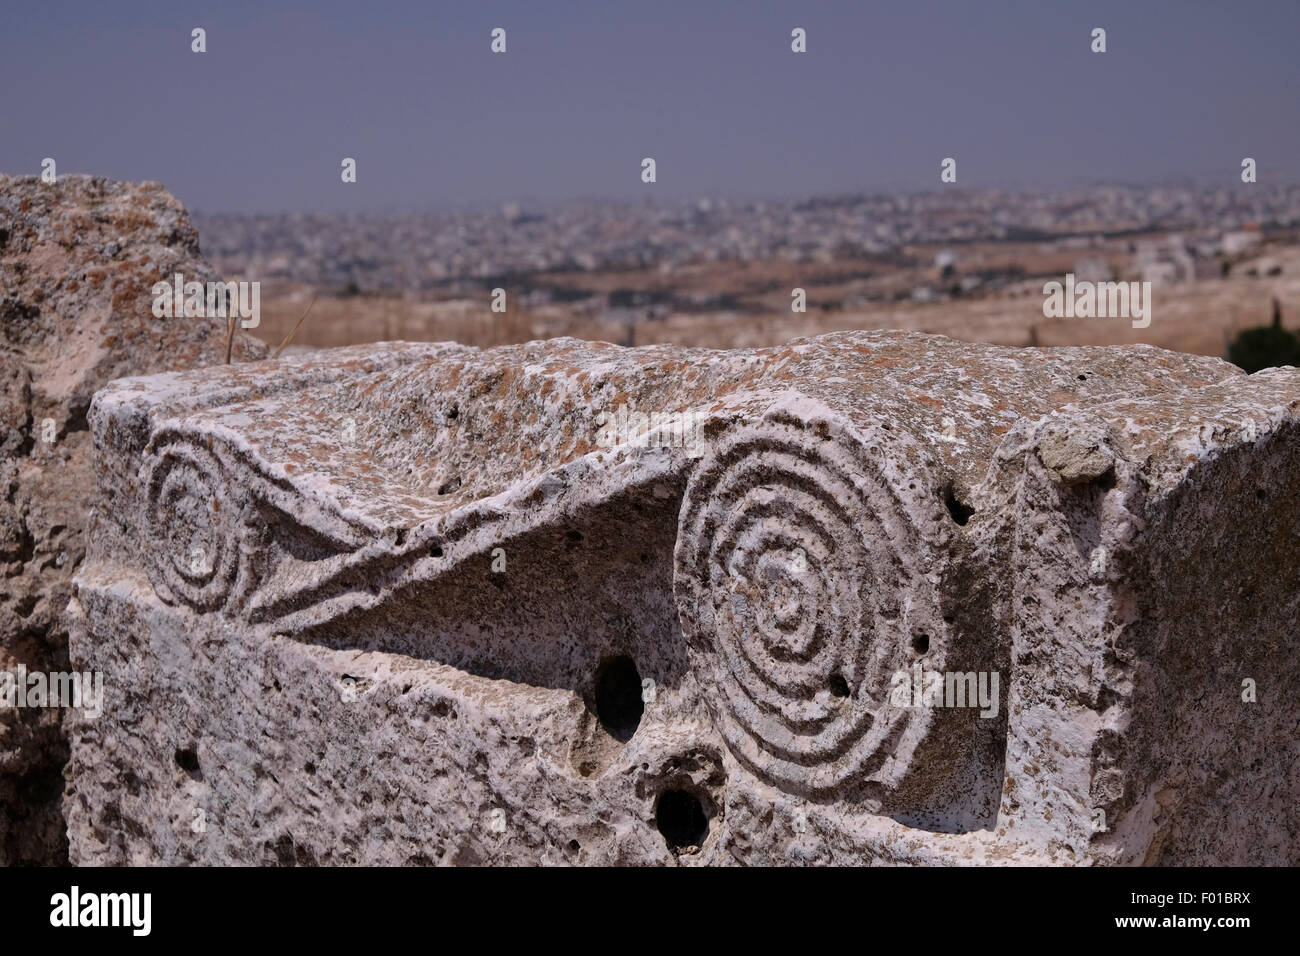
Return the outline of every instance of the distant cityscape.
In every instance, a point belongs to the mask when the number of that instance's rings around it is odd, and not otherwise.
[[[1133,252],[1162,280],[1196,268],[1196,262],[1240,253],[1261,236],[1300,229],[1300,186],[1251,185],[1222,188],[1101,187],[1049,193],[953,190],[916,194],[842,196],[753,203],[711,199],[672,203],[582,203],[536,208],[509,202],[490,212],[373,217],[341,214],[195,215],[205,255],[228,275],[302,283],[335,294],[431,293],[437,298],[475,291],[514,278],[551,274],[655,270],[664,277],[688,265],[776,261],[817,264],[858,260],[886,265],[916,245],[1037,242],[1081,251],[1124,236],[1175,232],[1174,240]],[[534,289],[530,306],[545,305],[555,290]]]

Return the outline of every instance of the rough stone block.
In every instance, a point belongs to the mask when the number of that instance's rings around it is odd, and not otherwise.
[[[910,333],[842,333],[757,352],[618,347],[563,340],[497,349],[391,344],[115,382],[97,394],[91,414],[98,478],[89,554],[75,581],[71,660],[106,675],[108,708],[98,720],[74,717],[66,804],[72,860],[81,863],[1296,863],[1300,799],[1296,733],[1300,684],[1300,371],[1285,368],[1247,376],[1223,362],[1144,347],[1014,350]]]
[[[67,631],[63,615],[72,592],[71,579],[82,558],[88,498],[94,485],[87,414],[93,393],[114,378],[225,362],[227,322],[216,318],[156,318],[151,310],[153,285],[178,273],[204,283],[220,278],[199,253],[198,235],[180,202],[155,183],[131,184],[82,175],[63,175],[54,183],[0,174],[0,669],[6,688],[26,674],[67,672]],[[58,708],[0,706],[0,865],[68,863],[61,803],[67,747]],[[229,346],[235,361],[264,357],[266,348],[245,331],[237,330]]]

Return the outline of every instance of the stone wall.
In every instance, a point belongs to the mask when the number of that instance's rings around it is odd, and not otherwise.
[[[134,185],[83,176],[63,176],[53,185],[37,178],[0,176],[0,581],[0,672],[65,672],[68,667],[65,609],[71,593],[70,579],[83,560],[85,523],[94,479],[87,413],[93,393],[121,376],[197,367],[225,361],[226,322],[215,319],[156,319],[152,313],[152,285],[179,272],[202,283],[221,278],[200,258],[198,237],[181,205],[157,183]],[[67,746],[57,708],[0,708],[0,864],[67,862],[67,845],[61,807]],[[263,356],[266,349],[241,330],[232,345],[235,361]]]

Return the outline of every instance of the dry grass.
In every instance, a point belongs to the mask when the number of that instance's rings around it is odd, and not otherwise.
[[[289,345],[299,331],[319,296],[313,295],[311,301],[298,320],[281,342],[274,352],[271,358],[279,358],[280,356]]]
[[[1178,351],[1223,356],[1228,342],[1240,329],[1270,322],[1272,297],[1280,300],[1285,327],[1300,327],[1300,247],[1275,256],[1285,265],[1281,276],[1209,279],[1152,288],[1153,313],[1150,328],[1134,330],[1126,319],[1044,319],[1041,281],[1023,283],[1020,293],[919,305],[911,302],[872,304],[852,311],[812,308],[802,316],[779,310],[784,293],[760,312],[675,313],[661,319],[639,321],[632,330],[617,322],[561,311],[491,313],[485,296],[467,312],[456,313],[444,304],[391,297],[320,297],[312,310],[312,322],[293,340],[302,346],[329,347],[390,340],[451,341],[485,347],[563,336],[636,345],[664,343],[722,348],[766,346],[837,330],[895,328],[941,333],[962,340],[1019,346],[1149,343]],[[264,289],[262,323],[256,333],[272,345],[288,333],[313,293],[306,288]],[[619,276],[616,287],[632,287],[632,276]]]

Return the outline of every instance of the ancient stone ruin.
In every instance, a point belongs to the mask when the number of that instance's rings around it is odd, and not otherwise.
[[[80,864],[211,863],[1297,863],[1300,826],[1297,726],[1300,662],[1300,370],[1278,369],[1247,376],[1224,362],[1145,347],[1024,350],[963,344],[936,335],[842,333],[756,352],[620,347],[563,340],[483,351],[454,345],[389,344],[116,381],[97,393],[89,417],[97,457],[89,542],[69,609],[71,665],[106,675],[107,707],[98,719],[72,713],[65,804],[71,860]]]
[[[158,319],[151,314],[152,284],[177,272],[202,283],[220,278],[199,255],[198,236],[180,203],[155,182],[136,185],[66,174],[55,183],[0,174],[0,675],[68,672],[66,611],[73,576],[82,561],[89,496],[94,484],[87,414],[93,393],[114,378],[225,362],[227,322],[201,318]],[[61,805],[67,749],[58,708],[11,706],[0,707],[0,865],[67,863],[67,847]],[[247,333],[237,330],[229,346],[232,362],[262,357],[267,350]]]

